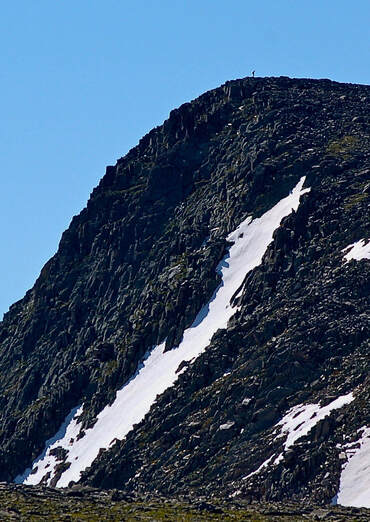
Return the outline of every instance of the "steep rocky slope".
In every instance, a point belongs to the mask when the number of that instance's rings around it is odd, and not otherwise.
[[[369,236],[369,87],[340,84],[326,80],[248,79],[231,81],[172,112],[166,122],[143,138],[138,145],[107,171],[84,209],[63,235],[56,255],[46,264],[34,286],[5,316],[0,328],[0,480],[11,481],[28,467],[42,451],[47,439],[53,438],[69,413],[83,403],[80,438],[94,425],[97,414],[115,399],[116,391],[135,375],[139,363],[150,348],[165,342],[167,351],[178,345],[202,306],[210,300],[221,279],[216,269],[231,245],[225,239],[247,216],[262,217],[305,177],[304,187],[310,188],[295,211],[284,218],[262,260],[247,276],[232,304],[237,308],[226,329],[218,330],[205,352],[183,367],[175,384],[160,395],[144,419],[125,436],[100,455],[82,475],[83,484],[173,494],[180,492],[274,499],[310,497],[321,502],[330,501],[338,492],[342,468],[346,464],[350,443],[360,440],[362,426],[370,426],[369,395],[368,299],[370,262],[366,259],[345,261],[343,249]],[[64,448],[54,449],[56,464],[42,480],[54,486],[71,464]]]

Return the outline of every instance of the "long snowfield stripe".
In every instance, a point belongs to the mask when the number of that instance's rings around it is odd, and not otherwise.
[[[343,252],[348,251],[344,256],[347,264],[351,259],[357,260],[366,259],[370,259],[370,240],[365,241],[365,239],[361,239],[361,240],[349,245],[341,251]]]
[[[139,366],[136,373],[117,393],[116,398],[112,405],[105,407],[98,416],[95,425],[84,434],[78,441],[77,436],[81,428],[76,417],[71,421],[63,438],[50,445],[32,465],[33,473],[28,472],[16,480],[29,484],[38,484],[46,474],[50,472],[46,480],[47,485],[53,479],[56,461],[51,451],[60,446],[68,452],[67,461],[70,465],[57,482],[57,487],[65,487],[72,481],[79,481],[80,473],[92,464],[101,448],[108,448],[114,439],[122,440],[135,425],[140,422],[149,411],[157,396],[174,384],[178,377],[177,369],[182,361],[190,361],[200,355],[209,344],[212,337],[217,330],[226,328],[229,320],[237,310],[229,304],[233,296],[242,284],[247,273],[260,264],[268,246],[273,241],[273,233],[279,226],[283,218],[298,208],[300,197],[309,191],[309,188],[303,189],[305,178],[303,176],[292,192],[261,217],[252,221],[249,216],[227,238],[233,244],[224,258],[217,267],[217,272],[222,276],[222,281],[209,302],[200,310],[193,324],[186,330],[179,346],[164,353],[164,342],[150,350]]]
[[[333,503],[345,506],[364,507],[370,508],[370,427],[364,427],[358,431],[362,432],[360,439],[350,445],[353,449],[348,448],[346,452],[348,460],[343,467],[340,479],[339,491],[333,501]]]

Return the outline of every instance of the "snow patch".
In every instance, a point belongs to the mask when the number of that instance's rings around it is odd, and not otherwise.
[[[233,421],[229,421],[219,426],[219,430],[223,431],[224,430],[228,430],[232,428],[235,424],[235,422]]]
[[[263,469],[265,468],[274,460],[275,456],[276,455],[273,455],[266,460],[254,471],[250,473],[246,476],[242,478],[242,480],[246,480],[251,477],[257,474]],[[275,461],[271,463],[274,464],[275,462]]]
[[[351,259],[359,260],[364,259],[370,259],[370,240],[361,239],[361,240],[349,245],[341,251],[343,252],[348,251],[344,256],[347,264]]]
[[[340,481],[339,490],[333,502],[345,506],[363,507],[370,508],[370,427],[365,426],[358,431],[362,433],[359,440],[346,446],[344,449],[348,460],[343,466]]]
[[[298,184],[288,196],[284,198],[262,216],[252,221],[252,217],[247,217],[226,239],[233,244],[216,269],[222,280],[209,302],[201,308],[194,322],[184,333],[183,338],[179,346],[165,352],[165,342],[148,351],[133,377],[117,392],[115,401],[103,409],[97,417],[97,421],[91,429],[87,430],[83,438],[76,440],[75,436],[81,430],[81,425],[72,420],[64,436],[47,449],[33,464],[38,466],[37,472],[26,476],[24,484],[38,484],[47,472],[54,469],[55,461],[49,450],[59,445],[68,451],[67,460],[70,464],[57,483],[57,487],[65,487],[72,481],[79,481],[80,473],[92,464],[101,448],[108,448],[112,440],[122,440],[135,425],[140,422],[149,411],[158,396],[175,383],[178,377],[176,371],[182,362],[191,360],[199,356],[209,344],[212,337],[217,330],[226,328],[229,320],[239,308],[231,306],[232,296],[240,289],[247,273],[260,264],[267,248],[273,239],[273,233],[279,226],[282,219],[298,208],[300,197],[311,189],[302,189],[306,177],[302,177]],[[69,443],[72,436],[75,440],[73,444]],[[51,483],[52,475],[46,483]]]
[[[314,426],[320,421],[329,415],[333,410],[341,408],[353,401],[354,398],[352,392],[351,392],[334,400],[326,406],[322,407],[318,404],[299,405],[292,408],[277,425],[282,427],[280,432],[283,434],[287,434],[287,437],[284,446],[285,451],[295,444],[297,440],[307,435]]]
[[[280,428],[279,438],[286,436],[284,444],[284,451],[286,451],[294,445],[298,440],[307,435],[316,424],[329,415],[334,410],[342,407],[352,402],[354,397],[352,392],[339,397],[327,405],[321,408],[319,404],[301,404],[293,407],[288,412],[277,424],[273,433],[276,433]],[[284,455],[282,451],[278,456],[273,455],[266,460],[254,471],[242,479],[245,480],[258,473],[263,469],[270,465],[276,465],[284,459]]]

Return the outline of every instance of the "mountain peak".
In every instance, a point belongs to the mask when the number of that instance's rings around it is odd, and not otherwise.
[[[137,146],[107,170],[86,206],[63,234],[58,251],[43,268],[33,288],[11,308],[0,325],[0,480],[65,487],[71,481],[101,487],[177,494],[181,492],[258,499],[311,498],[320,502],[337,501],[351,505],[367,505],[353,491],[354,476],[362,477],[361,463],[367,458],[368,401],[370,392],[366,327],[369,289],[368,221],[369,189],[368,87],[322,80],[279,78],[235,79],[172,111],[166,121],[143,137]],[[349,460],[353,441],[357,457]]]

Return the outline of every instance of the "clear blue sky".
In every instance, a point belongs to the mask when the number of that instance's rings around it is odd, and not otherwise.
[[[368,25],[370,10],[369,0],[205,0],[10,0],[2,3],[0,14],[0,96],[1,117],[0,138],[0,212],[1,234],[0,269],[0,315],[32,285],[44,263],[56,251],[61,234],[73,216],[83,208],[91,191],[103,174],[107,164],[112,164],[136,144],[140,137],[165,119],[171,109],[230,79],[247,76],[253,68],[258,76],[287,76],[325,78],[344,82],[369,83],[369,64]]]

